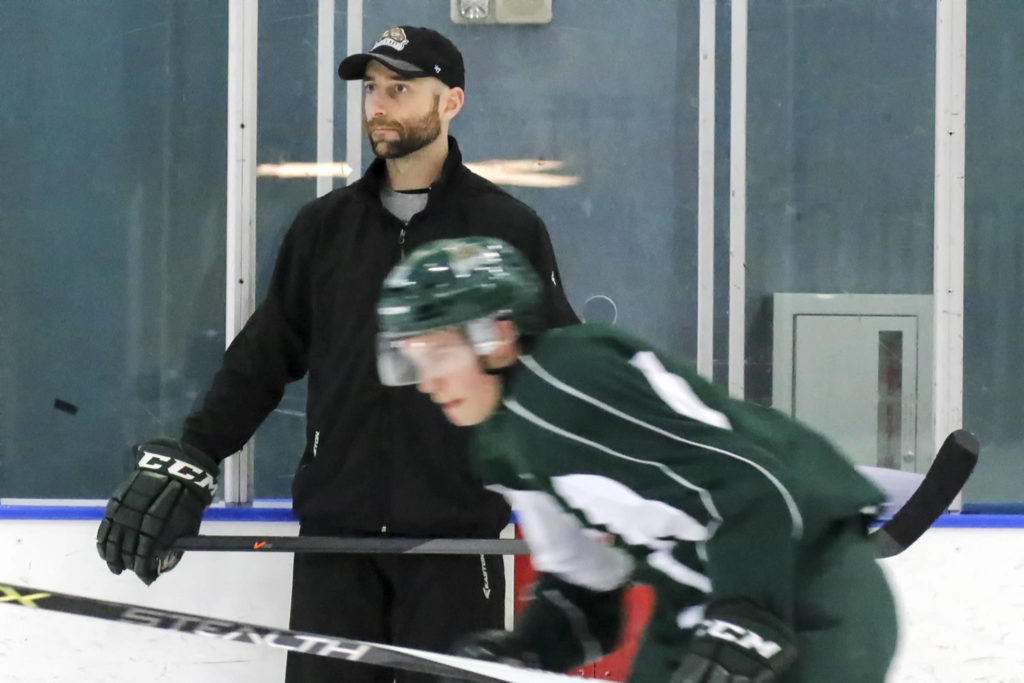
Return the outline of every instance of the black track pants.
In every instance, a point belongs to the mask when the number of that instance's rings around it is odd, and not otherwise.
[[[291,629],[449,653],[454,640],[466,634],[483,628],[502,628],[504,612],[504,575],[501,555],[342,555],[302,553],[295,555],[291,609]],[[286,683],[424,683],[437,680],[432,676],[290,652],[288,656]]]

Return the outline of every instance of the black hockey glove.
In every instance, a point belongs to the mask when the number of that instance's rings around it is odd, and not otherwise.
[[[478,632],[471,635],[456,645],[454,653],[460,656],[488,661],[498,662],[523,667],[536,668],[540,666],[536,652],[531,651],[521,637],[517,633],[499,629],[492,629]]]
[[[529,668],[540,668],[538,655],[530,650],[527,645],[517,633],[499,629],[491,629],[474,633],[457,642],[452,652],[459,656]],[[446,677],[441,679],[441,683],[456,683],[464,679]]]
[[[625,588],[621,586],[607,591],[597,591],[570,583],[552,574],[542,572],[532,590],[533,596],[518,620],[515,631],[487,630],[473,634],[456,645],[453,653],[466,657],[509,664],[521,667],[562,672],[595,660],[614,650],[619,642],[623,618],[622,602]]]
[[[195,448],[171,439],[159,438],[139,444],[135,449],[139,459],[137,468],[115,491],[107,506],[97,534],[97,547],[99,554],[113,573],[119,574],[126,569],[133,570],[144,583],[150,584],[162,573],[171,569],[180,561],[182,552],[170,549],[175,539],[198,533],[204,509],[211,503],[217,484],[218,465],[207,455]]]
[[[788,627],[773,615],[747,600],[730,600],[708,605],[704,619],[695,631],[688,650],[670,683],[772,683],[793,664],[797,655],[794,633]]]

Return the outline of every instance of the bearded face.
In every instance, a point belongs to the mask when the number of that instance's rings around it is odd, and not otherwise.
[[[419,150],[437,139],[441,133],[441,125],[438,109],[440,96],[435,94],[432,106],[421,116],[402,119],[394,118],[375,118],[364,122],[364,128],[375,156],[386,159],[400,158]]]

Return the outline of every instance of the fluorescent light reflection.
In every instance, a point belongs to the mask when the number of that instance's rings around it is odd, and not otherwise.
[[[307,162],[287,162],[278,164],[259,164],[256,169],[257,176],[263,176],[287,178],[303,178],[327,176],[336,177],[347,177],[353,172],[350,165],[344,162],[323,163]]]
[[[556,173],[565,167],[565,162],[557,160],[518,159],[514,160],[493,159],[476,162],[469,162],[465,164],[470,170],[498,185],[543,188],[561,188],[574,186],[580,183],[580,176]],[[352,167],[345,162],[322,163],[308,162],[285,162],[277,164],[259,164],[256,169],[257,176],[287,178],[348,177],[353,171]]]
[[[577,185],[581,180],[579,176],[553,173],[564,168],[566,162],[558,160],[533,160],[529,159],[507,160],[496,159],[477,162],[469,162],[465,164],[470,170],[499,185],[544,188],[562,188]]]

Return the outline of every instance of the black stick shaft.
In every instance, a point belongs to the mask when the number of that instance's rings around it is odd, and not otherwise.
[[[529,554],[526,542],[519,540],[485,539],[427,539],[380,537],[363,538],[307,536],[222,536],[200,535],[178,539],[174,547],[179,550],[198,551],[238,551],[372,554],[422,554],[477,555],[482,554],[525,555]]]
[[[528,555],[529,551],[525,542],[520,540],[481,539],[421,539],[388,537],[252,536],[207,536],[182,537],[175,544],[175,549],[191,551],[238,551],[371,554],[483,554]],[[977,461],[979,448],[976,438],[967,430],[957,430],[949,435],[938,452],[923,481],[904,506],[888,521],[872,534],[877,556],[881,558],[891,557],[903,551],[918,539],[948,507],[970,476]]]
[[[980,448],[977,440],[970,432],[960,429],[950,434],[944,442],[920,485],[900,510],[887,522],[871,535],[878,558],[885,558],[898,554],[915,542],[948,508],[966,482],[976,465]]]

